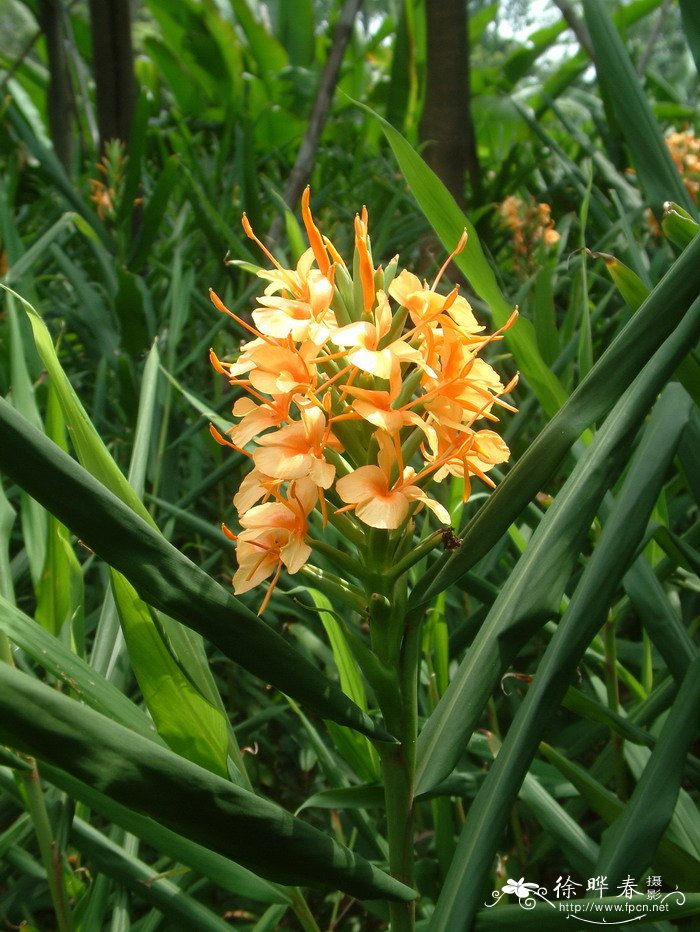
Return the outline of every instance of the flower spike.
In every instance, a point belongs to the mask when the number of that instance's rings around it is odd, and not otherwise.
[[[238,567],[232,579],[238,596],[269,581],[259,612],[266,610],[284,572],[292,576],[304,567],[315,548],[357,578],[375,557],[379,540],[388,566],[394,558],[403,566],[417,526],[428,528],[415,546],[422,555],[431,536],[429,524],[412,520],[417,511],[428,508],[439,525],[450,526],[451,515],[429,490],[450,475],[462,480],[466,502],[474,476],[491,487],[490,469],[509,458],[509,450],[498,433],[477,423],[498,422],[494,409],[515,410],[504,398],[516,387],[517,375],[504,382],[480,354],[515,323],[517,311],[493,334],[487,335],[456,285],[448,294],[437,290],[449,264],[467,243],[466,230],[430,286],[408,270],[398,270],[398,256],[389,263],[390,274],[379,274],[373,265],[365,206],[354,218],[355,259],[349,267],[313,219],[308,186],[302,195],[301,214],[310,246],[292,269],[285,269],[257,237],[244,214],[242,222],[246,235],[258,245],[273,267],[256,272],[266,285],[252,312],[252,324],[227,308],[213,290],[211,302],[249,334],[237,357],[209,353],[212,367],[240,391],[231,411],[236,422],[222,434],[213,424],[210,429],[216,442],[243,454],[253,461],[233,499],[241,529],[223,530],[235,546]],[[329,522],[361,552],[359,561],[320,540]],[[355,294],[360,307],[351,313]]]

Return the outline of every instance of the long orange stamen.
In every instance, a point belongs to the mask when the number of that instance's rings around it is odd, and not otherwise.
[[[210,299],[216,308],[221,312],[226,314],[236,321],[241,326],[250,332],[256,337],[263,340],[270,345],[277,345],[272,339],[263,334],[251,325],[227,308],[215,292],[210,287],[209,292]]]
[[[310,197],[310,186],[307,185],[302,196],[302,216],[307,235],[319,269],[325,275],[327,275],[330,267],[330,263],[326,249],[321,235],[313,220],[309,205]]]
[[[351,387],[360,370],[356,367],[348,367],[341,371],[340,375],[347,371],[347,368],[351,368],[352,370],[345,385],[341,386],[342,390],[339,399],[339,403],[343,404],[348,394],[348,391]]]
[[[242,217],[242,224],[244,231],[249,238],[256,243],[261,250],[273,264],[280,273],[283,280],[286,281],[291,292],[296,295],[298,291],[296,283],[288,271],[283,268],[275,257],[259,239],[254,233],[245,212]]]
[[[458,255],[464,248],[467,242],[468,236],[467,231],[465,228],[455,249],[449,256],[443,264],[433,282],[432,289],[434,291],[442,276],[456,255]]]
[[[209,424],[209,429],[212,436],[216,441],[218,443],[223,446],[227,446],[252,459],[252,454],[225,438],[217,429],[213,424]]]
[[[230,540],[235,541],[238,539],[238,535],[234,533],[223,523],[221,525],[221,529],[225,536]]]
[[[325,497],[323,488],[319,486],[318,488],[319,500],[321,508],[322,522],[322,527],[326,529],[328,522],[328,516],[327,503]]]
[[[350,370],[358,371],[354,366],[348,365],[318,387],[315,391],[318,393],[324,391],[342,377]]]
[[[216,354],[211,347],[209,353],[209,358],[212,365],[215,370],[221,374],[228,376],[230,376],[230,365],[227,369],[226,365],[221,362]]]
[[[259,617],[264,612],[268,605],[278,581],[282,570],[282,560],[278,564],[277,569],[268,589],[264,599],[257,613]]]
[[[347,349],[334,353],[321,355],[311,359],[310,362],[314,364],[320,364],[329,361],[331,361],[345,357],[347,353]]]
[[[334,264],[343,268],[346,268],[344,261],[340,255],[335,248],[332,242],[328,238],[324,236],[323,239],[324,244],[330,254]]]

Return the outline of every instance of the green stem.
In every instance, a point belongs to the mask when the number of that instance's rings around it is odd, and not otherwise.
[[[291,901],[292,908],[300,924],[305,932],[320,932],[320,928],[316,922],[307,902],[300,888],[296,887],[291,887],[288,891]]]
[[[324,541],[308,536],[306,539],[309,545],[316,551],[326,557],[337,567],[349,573],[358,579],[365,581],[367,574],[366,569],[352,557],[329,544]]]
[[[410,886],[414,886],[414,799],[415,755],[417,732],[417,695],[418,667],[420,660],[420,619],[417,614],[405,616],[405,601],[400,584],[395,584],[386,573],[377,575],[376,581],[381,591],[375,598],[376,602],[381,595],[388,603],[389,612],[379,611],[372,616],[372,642],[381,662],[392,668],[398,667],[399,687],[397,696],[382,704],[382,710],[388,730],[399,738],[400,744],[392,746],[379,745],[385,795],[390,870],[393,876]],[[391,932],[412,932],[415,928],[415,904],[390,903]]]
[[[32,770],[18,772],[18,776],[25,788],[28,810],[34,826],[43,864],[46,871],[49,889],[56,917],[58,932],[73,932],[73,922],[63,881],[63,874],[60,856],[50,823],[41,786],[39,774],[34,761]]]
[[[417,545],[407,554],[388,570],[389,575],[391,579],[397,579],[435,549],[439,544],[442,539],[442,531],[436,531],[423,541]]]

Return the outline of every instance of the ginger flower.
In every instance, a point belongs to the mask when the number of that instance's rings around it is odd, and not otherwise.
[[[393,320],[387,296],[382,290],[376,294],[377,307],[374,313],[374,322],[361,320],[338,329],[331,335],[331,341],[337,346],[348,347],[347,358],[351,365],[378,378],[395,382],[398,377],[401,363],[423,364],[423,358],[419,351],[400,339],[395,340],[385,347],[380,348],[380,342],[389,332]]]
[[[364,209],[354,218],[354,257],[346,263],[312,217],[307,188],[302,199],[302,218],[310,245],[292,268],[277,260],[243,219],[245,234],[258,245],[272,267],[256,270],[267,286],[250,312],[235,313],[212,291],[211,302],[234,321],[244,337],[238,353],[228,357],[211,352],[212,366],[238,392],[232,407],[234,421],[223,433],[212,427],[215,440],[246,455],[252,464],[233,499],[241,529],[225,532],[235,543],[238,566],[233,577],[234,591],[241,595],[272,578],[260,610],[266,608],[283,571],[290,575],[303,571],[315,550],[337,570],[354,576],[353,586],[365,584],[364,571],[378,561],[405,561],[415,533],[414,515],[422,510],[421,533],[430,535],[430,523],[450,525],[450,514],[430,490],[448,478],[462,483],[466,501],[473,476],[493,486],[487,472],[510,457],[506,444],[495,430],[480,428],[479,421],[497,422],[498,409],[514,410],[502,397],[515,387],[516,377],[507,384],[480,354],[515,323],[516,313],[500,331],[488,336],[458,288],[439,288],[450,259],[467,245],[464,233],[430,285],[407,270],[397,270],[398,256],[384,269],[372,260],[368,212]],[[321,539],[329,522],[360,551],[358,561]],[[322,585],[322,574],[315,570],[315,585]],[[362,549],[372,546],[372,558]]]
[[[500,217],[504,226],[508,228],[512,236],[514,256],[514,269],[521,274],[531,273],[537,263],[537,255],[541,242],[547,248],[554,246],[561,239],[551,216],[551,209],[548,204],[536,202],[531,196],[524,200],[516,196],[509,195],[500,206]]]
[[[397,479],[392,482],[392,475],[396,462],[394,448],[386,436],[379,434],[379,444],[378,465],[368,465],[360,467],[352,473],[338,480],[336,489],[341,499],[348,503],[347,509],[354,509],[356,516],[370,527],[392,530],[400,527],[407,517],[411,505],[417,503],[428,506],[443,524],[450,524],[449,513],[441,504],[429,498],[425,492],[415,484],[419,477],[411,466],[405,466]]]
[[[291,336],[293,341],[312,340],[321,345],[337,327],[335,316],[330,306],[333,296],[333,284],[317,270],[310,270],[306,278],[306,292],[302,299],[267,294],[257,300],[261,307],[253,311],[252,316],[256,326],[264,335],[280,338]],[[312,261],[314,255],[309,251]]]
[[[263,435],[258,440],[259,447],[253,456],[256,467],[267,476],[287,481],[297,479],[308,478],[318,487],[328,489],[333,483],[336,470],[334,466],[326,461],[323,452],[325,447],[337,442],[330,432],[324,412],[317,408],[302,408],[300,412],[301,420],[293,422],[277,431]]]
[[[237,557],[239,566],[233,578],[234,593],[241,594],[257,586],[269,576],[275,575],[268,596],[272,593],[283,566],[291,573],[297,572],[307,561],[311,553],[311,548],[305,541],[308,525],[308,516],[316,503],[316,491],[311,483],[297,482],[290,487],[290,498],[254,506],[239,518],[243,530],[237,535],[231,535],[237,542]],[[260,611],[267,606],[265,601]]]

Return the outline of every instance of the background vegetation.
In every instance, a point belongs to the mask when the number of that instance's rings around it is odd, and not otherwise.
[[[280,257],[293,263],[304,248],[297,213],[300,193],[310,181],[318,224],[347,255],[355,212],[368,205],[375,261],[401,254],[401,264],[430,279],[469,221],[471,244],[452,269],[482,321],[495,330],[518,304],[522,320],[489,357],[505,376],[522,373],[503,431],[514,455],[495,494],[477,482],[463,510],[457,485],[445,492],[463,547],[413,570],[412,609],[423,617],[415,850],[418,924],[433,929],[563,927],[548,906],[484,905],[509,877],[553,885],[605,875],[613,898],[628,874],[646,895],[648,875],[687,895],[655,929],[689,928],[700,908],[700,762],[691,749],[698,726],[698,517],[700,241],[696,238],[700,145],[696,139],[700,21],[695,0],[545,2],[294,0],[2,1],[0,7],[0,272],[7,287],[0,321],[0,744],[0,924],[31,929],[387,929],[387,898],[406,892],[386,876],[387,849],[377,753],[376,697],[356,665],[346,628],[363,638],[364,613],[290,579],[280,585],[262,624],[254,620],[260,594],[228,595],[234,555],[218,524],[229,518],[244,459],[212,442],[206,423],[228,426],[232,392],[207,363],[209,347],[224,357],[244,335],[207,300],[210,286],[237,312],[247,314],[258,283],[236,260],[259,263],[239,224],[243,211]]]

